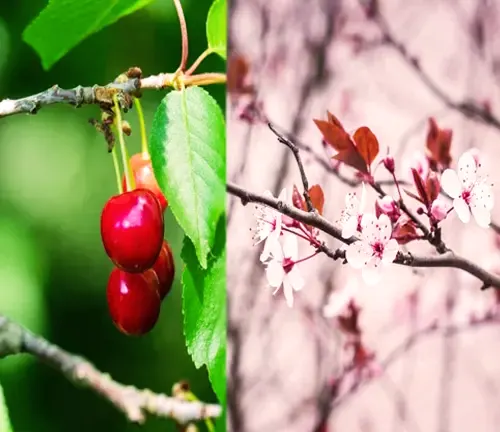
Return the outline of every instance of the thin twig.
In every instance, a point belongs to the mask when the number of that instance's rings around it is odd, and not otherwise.
[[[454,100],[442,90],[422,67],[418,59],[409,53],[405,45],[394,37],[385,18],[378,12],[372,19],[378,26],[382,34],[383,42],[388,46],[394,49],[401,57],[414,71],[427,88],[447,106],[451,109],[461,113],[466,117],[471,119],[492,126],[500,131],[500,120],[487,109],[480,106],[476,103],[469,101],[464,101],[458,102]]]
[[[292,141],[276,130],[276,128],[268,121],[268,126],[278,139],[278,141],[288,147],[292,151],[300,172],[302,184],[304,189],[303,194],[307,206],[308,212],[313,212],[314,208],[309,193],[309,184],[301,158],[299,149]]]
[[[454,324],[446,328],[439,326],[436,322],[432,322],[407,336],[404,341],[396,346],[379,364],[382,371],[387,371],[388,367],[394,363],[415,346],[419,343],[423,341],[428,337],[440,333],[445,332],[449,335],[456,335],[487,326],[498,326],[500,323],[498,315],[489,314],[479,319],[475,320],[468,323]],[[337,408],[345,402],[362,388],[374,380],[377,377],[373,375],[372,379],[366,379],[359,381],[345,392],[334,400],[331,405],[332,410]],[[339,379],[343,379],[347,374],[353,370],[354,364],[351,367],[346,369]]]
[[[162,417],[171,418],[182,424],[213,417],[219,417],[223,411],[219,405],[207,404],[199,402],[191,402],[161,394],[154,393],[147,389],[138,389],[132,386],[126,386],[113,380],[109,375],[101,372],[85,359],[68,352],[40,337],[35,335],[20,325],[0,314],[0,358],[21,353],[28,353],[43,361],[65,375],[73,384],[84,386],[89,388],[106,399],[118,409],[123,412],[130,421],[138,423],[144,423],[146,413]]]

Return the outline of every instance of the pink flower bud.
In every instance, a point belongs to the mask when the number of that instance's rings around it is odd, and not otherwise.
[[[447,217],[450,206],[445,202],[439,199],[437,199],[432,202],[431,209],[431,214],[434,219],[438,222],[442,221],[443,220]]]
[[[396,203],[392,197],[387,195],[382,198],[377,198],[375,205],[375,211],[378,218],[381,214],[386,214],[390,219],[392,223],[395,223],[399,218],[401,214],[399,209]]]
[[[387,155],[382,161],[384,166],[387,170],[389,173],[394,174],[395,170],[395,162],[393,157],[389,155]]]

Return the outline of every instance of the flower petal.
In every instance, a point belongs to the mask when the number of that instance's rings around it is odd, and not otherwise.
[[[492,210],[494,206],[494,200],[493,191],[491,185],[485,181],[475,185],[472,191],[471,202],[471,207],[474,206],[484,207],[489,210]]]
[[[477,174],[477,165],[475,160],[471,152],[463,153],[458,162],[458,176],[464,188],[468,189],[476,182]]]
[[[361,214],[363,213],[366,205],[366,189],[364,181],[362,184],[362,188],[361,197],[358,208],[358,213]]]
[[[378,220],[374,214],[370,213],[365,213],[362,217],[361,223],[362,231],[362,235],[365,240],[371,243],[379,239],[379,233]]]
[[[283,188],[278,197],[278,200],[283,202],[286,203],[287,201],[287,192],[286,188]]]
[[[391,236],[392,232],[392,224],[390,218],[385,214],[381,214],[379,217],[377,224],[378,230],[378,237],[380,241],[384,244],[386,244],[389,240]]]
[[[305,281],[299,268],[296,264],[295,266],[293,266],[291,270],[285,277],[285,279],[287,279],[291,285],[294,291],[298,291],[302,290],[305,285]]]
[[[454,170],[450,169],[446,169],[443,173],[441,177],[441,187],[451,198],[455,198],[459,196],[461,192],[461,188],[460,181],[457,174]]]
[[[348,262],[353,268],[357,269],[361,268],[366,265],[366,264],[372,255],[372,250],[369,244],[363,241],[357,241],[347,246],[346,251],[346,258]]]
[[[272,260],[267,264],[266,271],[266,277],[270,286],[274,288],[279,288],[283,282],[284,276],[285,276],[285,272],[281,263],[276,260]]]
[[[294,300],[293,295],[293,289],[288,279],[289,278],[285,278],[283,282],[283,290],[285,298],[287,304],[289,308],[293,307]]]
[[[362,270],[362,275],[364,282],[368,285],[373,285],[377,284],[380,280],[382,275],[382,263],[379,257],[373,257]]]
[[[359,201],[355,192],[351,192],[346,194],[345,199],[345,206],[346,210],[350,215],[357,214],[359,210]]]
[[[347,239],[355,235],[357,231],[358,223],[358,217],[354,215],[353,216],[349,216],[342,225],[342,237],[346,239]]]
[[[283,253],[284,257],[289,258],[293,260],[296,260],[298,255],[298,244],[297,237],[293,234],[285,234],[283,237]]]
[[[481,227],[486,228],[490,225],[491,221],[491,217],[490,210],[483,206],[475,206],[471,205],[471,212],[475,219],[477,224]]]
[[[397,241],[394,239],[390,239],[388,243],[385,245],[382,258],[382,263],[387,264],[392,263],[396,257],[399,250],[399,246]]]
[[[461,198],[463,197],[459,197],[454,199],[453,203],[454,209],[458,216],[460,220],[464,223],[468,223],[470,220],[470,210],[468,204]]]
[[[278,237],[275,232],[268,236],[264,244],[263,250],[260,256],[260,261],[263,262],[270,258],[272,256],[282,262],[283,257],[282,255],[281,246],[279,243]]]

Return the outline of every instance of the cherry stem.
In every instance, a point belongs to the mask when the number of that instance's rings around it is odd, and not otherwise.
[[[117,130],[118,134],[123,165],[124,165],[124,170],[126,189],[128,191],[135,189],[135,182],[131,174],[131,169],[128,155],[123,134],[122,125],[122,117],[117,95],[115,94],[113,97],[115,116],[115,126]]]
[[[182,53],[180,67],[179,65],[179,70],[184,71],[187,63],[188,55],[188,38],[187,27],[182,7],[180,0],[173,0],[179,20],[181,32],[182,44]]]
[[[211,48],[207,48],[196,60],[192,65],[185,73],[186,76],[188,76],[195,72],[197,68],[206,57],[207,57],[214,52]]]
[[[183,82],[185,86],[194,85],[198,85],[223,84],[227,82],[227,78],[225,73],[203,73],[201,74],[187,76],[183,77]]]
[[[286,227],[282,227],[282,231],[285,231],[293,234],[309,242],[312,240],[301,233]]]
[[[123,194],[123,189],[121,181],[121,176],[118,159],[117,155],[116,146],[113,146],[112,152],[112,156],[115,173],[118,190],[119,194]]]
[[[205,423],[209,432],[215,432],[215,428],[213,423],[211,419],[210,418],[206,418],[205,421]],[[190,391],[189,391],[185,393],[187,400],[198,402],[200,400]]]
[[[140,128],[141,138],[141,149],[144,159],[147,155],[148,160],[150,158],[149,153],[148,147],[147,136],[143,111],[141,103],[139,99],[134,97],[134,103],[136,107],[137,111]]]
[[[294,265],[300,263],[304,262],[312,258],[320,253],[320,251],[316,250],[314,253],[306,257],[300,259],[296,261],[294,261]]]
[[[395,174],[396,173],[391,173],[395,184],[396,186],[399,197],[399,199],[402,203],[403,200],[403,197],[400,190],[400,186]]]

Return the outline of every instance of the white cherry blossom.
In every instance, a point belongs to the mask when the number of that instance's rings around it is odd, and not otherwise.
[[[351,192],[346,195],[345,200],[345,208],[341,214],[340,222],[342,229],[342,237],[347,239],[357,234],[359,222],[365,206],[366,196],[366,190],[363,182],[361,197],[359,200],[355,192]]]
[[[351,266],[356,269],[362,269],[362,276],[365,283],[372,285],[376,284],[381,278],[381,271],[383,267],[393,262],[399,249],[398,243],[395,239],[391,239],[392,229],[391,221],[387,215],[383,214],[377,219],[375,215],[370,213],[365,213],[362,218],[361,223],[362,230],[361,239],[349,245],[346,250],[346,259]]]
[[[471,213],[479,226],[484,227],[488,227],[491,221],[491,211],[494,205],[492,186],[487,177],[480,172],[481,164],[477,160],[472,152],[465,152],[460,158],[458,162],[458,172],[451,169],[446,169],[443,173],[441,179],[441,187],[453,200],[453,207],[459,218],[464,223],[469,223]]]
[[[257,221],[257,226],[254,238],[256,240],[255,245],[265,241],[263,250],[259,259],[263,262],[269,258],[269,251],[272,243],[276,243],[281,235],[282,229],[282,221],[283,215],[275,209],[264,206],[258,206],[256,215]],[[286,189],[283,189],[277,199],[285,203],[287,199],[287,194]],[[272,193],[267,190],[262,194],[267,197],[273,197]]]
[[[298,248],[297,237],[292,234],[283,234],[283,245],[278,241],[270,244],[270,255],[271,259],[266,263],[266,275],[269,285],[274,288],[273,295],[277,293],[282,285],[284,294],[288,306],[293,308],[293,295],[294,291],[299,291],[304,287],[305,282],[296,263],[298,255]]]

